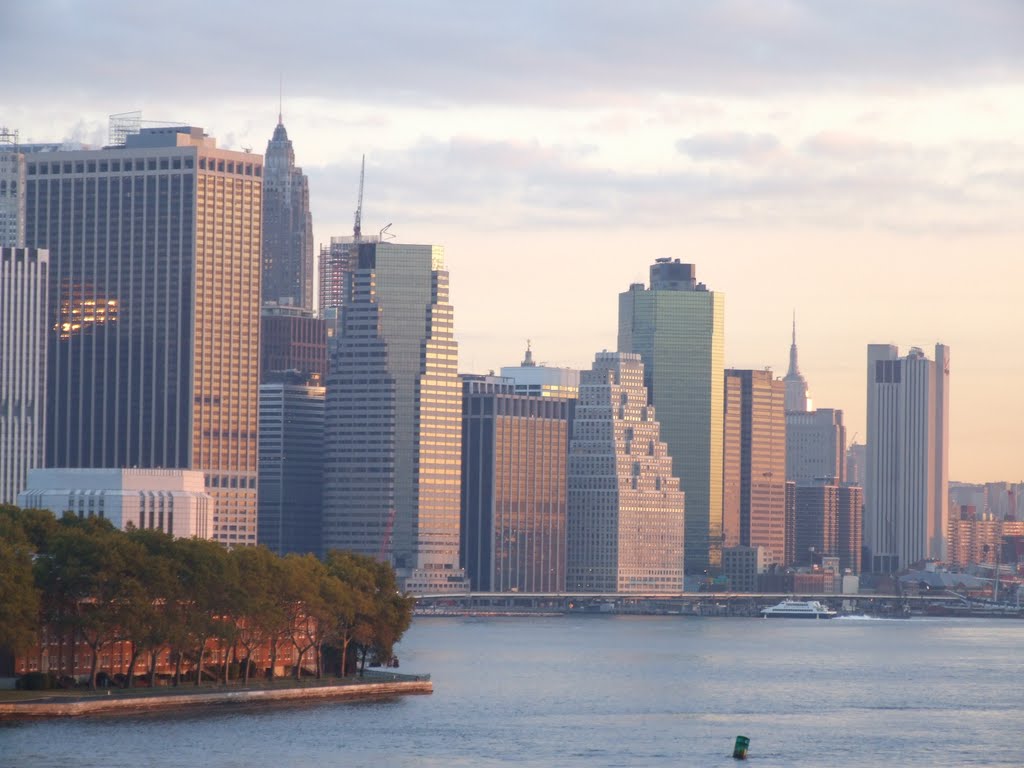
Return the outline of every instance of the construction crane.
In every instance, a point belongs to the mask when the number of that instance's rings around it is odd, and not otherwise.
[[[362,157],[357,208],[355,212],[353,234],[353,242],[358,244],[361,240],[361,217],[363,198],[365,171],[365,153]]]

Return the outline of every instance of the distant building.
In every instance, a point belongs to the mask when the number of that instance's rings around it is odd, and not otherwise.
[[[566,590],[577,592],[620,593],[682,592],[684,573],[684,495],[672,470],[666,444],[662,440],[654,406],[648,405],[642,360],[638,354],[598,352],[591,370],[582,372],[570,447],[568,470],[568,548]]]
[[[800,484],[812,483],[821,478],[830,478],[840,484],[846,481],[846,429],[843,423],[843,411],[834,409],[819,409],[808,412],[793,412],[786,410],[786,478]]]
[[[575,400],[518,394],[511,379],[489,376],[463,376],[461,546],[462,562],[474,591],[561,592],[565,590],[566,550],[567,459],[571,418]]]
[[[867,454],[867,446],[863,444],[852,443],[847,450],[846,461],[846,482],[854,485],[863,486],[866,480]]]
[[[387,560],[395,566],[401,587],[416,594],[465,591],[469,584],[459,563],[461,467],[462,401],[448,279],[441,246],[362,242],[354,275],[352,297],[343,307],[344,330],[337,347],[327,388],[323,547],[349,550]]]
[[[98,517],[106,519],[116,528],[123,530],[129,527],[160,530],[179,538],[197,537],[207,539],[212,538],[213,500],[205,491],[205,480],[202,472],[174,469],[34,469],[29,471],[28,488],[18,496],[18,505],[27,508],[48,509],[60,518],[67,511],[82,517]]]
[[[501,376],[512,380],[517,394],[548,397],[576,398],[578,394],[580,371],[573,369],[535,364],[529,343],[522,364],[516,367],[501,367]]]
[[[865,490],[864,543],[872,558],[863,568],[875,572],[892,573],[926,559],[945,561],[948,518],[949,393],[950,358],[949,347],[936,344],[934,361],[928,359],[920,349],[914,347],[906,356],[900,357],[897,347],[889,345],[868,345],[867,452],[867,472]]]
[[[324,450],[325,387],[319,384],[321,378],[294,371],[268,373],[260,386],[258,514],[258,542],[279,554],[296,553],[323,554],[322,537]]]
[[[831,479],[812,484],[796,485],[796,541],[794,566],[810,566],[820,562],[821,556],[834,556],[838,554],[838,535],[839,531],[838,510],[838,487]]]
[[[15,247],[23,246],[25,242],[25,224],[26,204],[25,200],[26,178],[26,167],[25,156],[18,144],[18,133],[4,128],[0,128],[0,247],[6,246]]]
[[[124,138],[124,143],[99,150],[43,151],[26,155],[26,243],[50,251],[49,333],[45,465],[53,467],[108,468],[112,467],[173,468],[202,471],[215,502],[212,538],[229,545],[256,544],[261,204],[263,160],[260,155],[222,149],[199,128],[185,125],[143,129]]]
[[[785,411],[792,413],[805,413],[813,410],[813,405],[806,380],[799,370],[796,336],[796,322],[794,313],[789,367],[786,375],[783,380],[785,384]]]
[[[843,485],[838,488],[838,521],[837,554],[840,560],[840,567],[844,572],[848,570],[854,574],[859,574],[862,568],[863,526],[863,490],[860,486]]]
[[[279,113],[279,121],[267,146],[264,162],[262,256],[262,302],[287,303],[310,310],[314,309],[314,258],[308,180],[301,168],[296,166],[293,146]]]
[[[1010,556],[1003,551],[1007,540],[1024,537],[1024,521],[1000,519],[992,516],[986,517],[978,513],[972,507],[961,507],[952,513],[949,525],[949,546],[948,565],[957,568],[965,568],[976,565],[985,565],[993,567],[998,563],[1016,564],[1016,556]]]
[[[786,542],[786,454],[785,383],[774,378],[770,370],[745,370],[729,369],[724,374],[725,398],[723,451],[725,459],[723,468],[724,488],[723,538],[725,546],[759,546],[764,548],[766,565],[781,565],[785,562]]]
[[[650,268],[650,288],[638,282],[619,295],[619,351],[641,354],[650,403],[657,407],[662,421],[662,435],[673,461],[673,474],[680,479],[686,498],[686,564],[692,574],[720,568],[721,562],[723,500],[722,495],[723,446],[724,294],[711,291],[702,283],[697,283],[695,265],[660,257]]]
[[[785,553],[783,565],[788,566],[794,562],[796,557],[796,482],[787,480],[785,484],[785,519],[786,523],[785,544]]]
[[[260,375],[263,383],[270,372],[292,370],[316,375],[322,383],[327,376],[327,323],[308,309],[272,303],[263,305],[261,312]]]
[[[734,546],[732,547],[723,547],[723,561],[722,566],[723,574],[727,577],[730,590],[737,592],[754,592],[758,590],[759,576],[765,572],[766,567],[763,547]]]
[[[0,504],[13,504],[26,485],[28,470],[43,466],[46,417],[46,384],[47,362],[49,256],[47,250],[0,247]]]

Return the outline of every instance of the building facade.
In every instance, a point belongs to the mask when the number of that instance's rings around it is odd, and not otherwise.
[[[351,299],[343,308],[343,331],[328,380],[326,423],[326,463],[324,497],[324,547],[352,550],[392,562],[404,589],[417,593],[466,590],[465,571],[459,566],[462,408],[452,310],[448,297],[448,279],[441,246],[386,243],[361,243]]]
[[[759,576],[766,571],[764,552],[762,547],[736,546],[723,547],[722,572],[727,577],[730,590],[736,592],[754,592],[758,590]]]
[[[853,485],[843,485],[838,488],[838,548],[837,552],[843,572],[848,570],[854,574],[858,574],[862,571],[863,519],[864,496],[862,487]]]
[[[326,391],[319,377],[292,371],[269,373],[260,384],[259,417],[258,542],[279,554],[298,553],[323,554],[322,538],[325,398]]]
[[[279,121],[268,144],[264,161],[263,194],[262,267],[262,298],[264,302],[287,303],[310,310],[314,309],[314,256],[308,180],[301,168],[296,166],[293,146],[279,113]]]
[[[791,565],[798,566],[809,566],[820,564],[822,556],[837,556],[839,547],[839,487],[831,480],[796,486],[796,511],[795,558]]]
[[[571,419],[575,401],[565,398],[519,395],[512,379],[489,376],[463,376],[462,459],[462,504],[461,541],[462,563],[474,591],[559,593],[565,590],[567,462]]]
[[[567,590],[575,592],[620,593],[666,593],[683,591],[685,526],[684,496],[678,479],[672,473],[672,462],[644,384],[644,367],[639,354],[598,352],[591,370],[581,373],[580,390],[573,422],[568,469],[568,523]]]
[[[129,135],[125,144],[100,150],[42,152],[26,157],[26,243],[50,251],[49,344],[48,354],[46,466],[92,468],[130,467],[202,470],[215,504],[212,538],[227,544],[256,544],[256,509],[262,157],[221,149],[197,127],[161,127]]]
[[[26,165],[24,153],[20,151],[17,132],[0,127],[0,247],[6,246],[15,247],[24,245]]]
[[[260,382],[266,381],[271,372],[292,370],[307,374],[315,374],[321,382],[325,381],[327,373],[327,325],[325,321],[317,317],[312,310],[273,303],[265,303],[261,309],[260,368]]]
[[[709,291],[703,283],[697,283],[695,266],[661,257],[650,269],[650,288],[635,283],[619,297],[618,350],[641,355],[650,402],[657,407],[663,435],[673,462],[673,474],[679,478],[686,496],[686,564],[692,574],[721,567],[722,517],[724,322],[724,294]]]
[[[723,542],[725,546],[763,547],[766,565],[783,565],[786,557],[786,447],[785,382],[774,378],[770,370],[745,370],[729,369],[724,374],[725,405],[724,409],[723,470],[724,491]]]
[[[26,485],[28,470],[43,466],[46,410],[46,389],[49,283],[49,256],[46,250],[0,246],[0,504],[13,504]]]
[[[948,445],[950,352],[948,346],[936,344],[934,360],[928,359],[920,349],[914,348],[901,358],[897,347],[889,345],[868,345],[867,470],[865,492],[864,542],[872,561],[863,565],[866,571],[892,573],[925,559],[945,560],[948,522]]]
[[[808,412],[794,412],[786,409],[786,478],[801,484],[812,483],[820,479],[829,479],[840,484],[846,481],[846,431],[841,410],[819,408]]]
[[[168,469],[34,469],[29,472],[28,487],[19,495],[18,504],[26,508],[48,509],[58,517],[69,511],[82,518],[95,516],[106,519],[116,528],[156,529],[180,538],[211,538],[214,501],[206,491],[203,472]]]
[[[796,335],[796,322],[794,313],[788,372],[783,379],[785,386],[785,409],[787,413],[805,413],[813,410],[813,405],[806,379],[799,369]]]
[[[580,372],[575,369],[538,364],[534,361],[532,350],[529,343],[522,363],[518,366],[506,366],[501,368],[501,376],[512,380],[517,394],[561,398],[575,398],[578,393]]]

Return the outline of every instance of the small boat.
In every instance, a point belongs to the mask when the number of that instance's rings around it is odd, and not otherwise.
[[[777,605],[762,609],[760,613],[765,618],[790,618],[813,619],[832,619],[837,613],[817,601],[807,601],[785,600]]]

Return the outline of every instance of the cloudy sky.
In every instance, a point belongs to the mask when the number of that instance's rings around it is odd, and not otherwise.
[[[12,0],[0,30],[7,68],[0,123],[19,130],[23,141],[105,141],[108,114],[141,109],[145,118],[203,125],[223,145],[263,150],[277,120],[279,81],[283,80],[285,123],[310,182],[316,240],[350,233],[361,156],[367,154],[364,232],[390,224],[401,241],[445,244],[464,371],[482,372],[518,361],[529,337],[539,359],[554,364],[587,367],[595,351],[616,346],[617,293],[646,278],[649,263],[662,255],[697,263],[699,278],[727,296],[727,365],[786,370],[791,312],[797,311],[801,362],[818,406],[845,408],[852,436],[864,441],[866,343],[932,347],[937,340],[952,346],[952,477],[971,481],[1024,479],[1024,90],[1024,4],[1016,0],[618,2],[259,2],[232,0],[151,4],[126,0]]]

